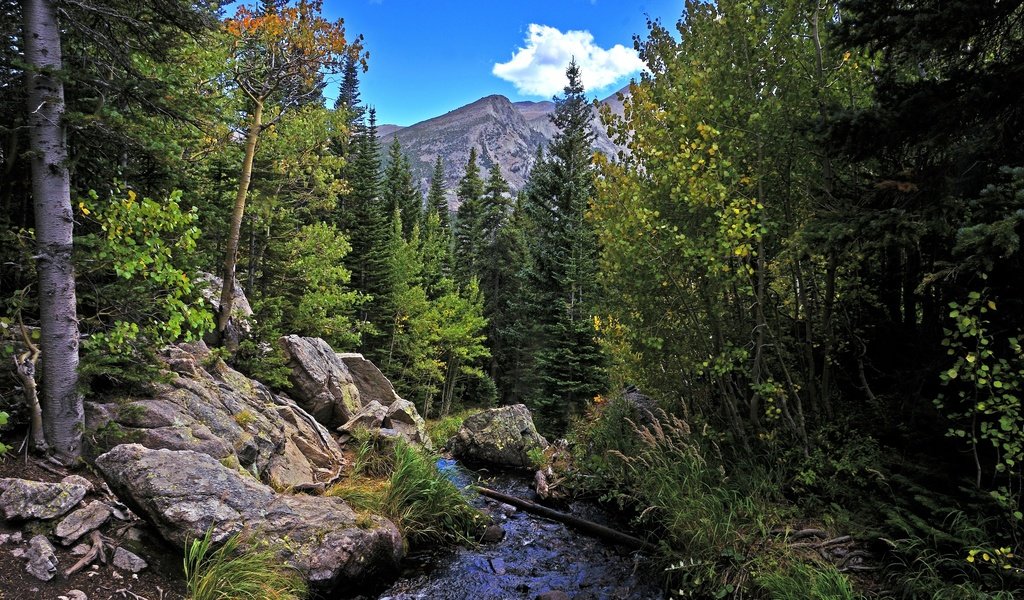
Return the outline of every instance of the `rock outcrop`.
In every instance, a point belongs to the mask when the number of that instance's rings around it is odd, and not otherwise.
[[[548,441],[537,432],[530,413],[526,406],[520,404],[512,406],[486,410],[466,418],[461,428],[454,438],[452,449],[455,456],[466,461],[487,463],[500,466],[516,468],[531,468],[532,464],[529,455],[533,451],[542,451],[548,447]]]
[[[181,548],[211,530],[214,542],[239,533],[250,533],[278,548],[282,560],[299,570],[315,589],[329,591],[379,572],[396,569],[403,552],[402,540],[395,525],[381,517],[358,516],[345,502],[338,498],[281,494],[234,469],[227,468],[208,454],[191,451],[153,450],[138,444],[123,444],[96,458],[96,463],[109,485],[121,499],[155,526],[164,538]]]
[[[423,420],[412,403],[400,397],[391,383],[373,363],[357,353],[335,353],[323,339],[289,335],[281,338],[280,342],[288,359],[291,370],[290,380],[293,386],[293,393],[300,405],[325,426],[350,434],[357,429],[380,431],[384,434],[403,438],[411,443],[430,448],[431,443]]]
[[[123,442],[135,442],[152,449],[189,450],[203,453],[231,467],[241,467],[265,482],[281,487],[314,485],[334,478],[343,468],[344,458],[332,434],[288,397],[273,393],[263,385],[230,368],[211,354],[202,342],[194,344],[181,344],[167,348],[160,356],[173,376],[168,383],[157,383],[151,397],[87,403],[87,426],[99,453]]]
[[[291,369],[289,379],[293,387],[292,393],[299,404],[319,422],[329,428],[334,429],[348,422],[362,407],[359,391],[346,365],[323,339],[290,335],[281,338],[280,343]]]

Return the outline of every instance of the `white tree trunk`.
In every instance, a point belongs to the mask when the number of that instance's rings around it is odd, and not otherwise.
[[[46,438],[58,459],[67,464],[81,456],[84,419],[82,399],[77,390],[79,335],[76,307],[75,279],[72,258],[73,215],[71,202],[65,131],[63,126],[64,94],[60,72],[62,65],[60,32],[54,0],[22,0],[25,59],[29,65],[26,76],[35,223],[40,312],[42,364],[40,380]]]

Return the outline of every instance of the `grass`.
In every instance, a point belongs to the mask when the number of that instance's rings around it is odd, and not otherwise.
[[[220,547],[214,547],[209,530],[202,539],[193,540],[187,547],[184,562],[188,600],[298,600],[306,597],[308,592],[305,581],[297,571],[283,567],[274,549],[268,546],[259,548],[243,547],[241,534],[232,535]]]
[[[830,564],[795,561],[782,567],[762,573],[756,579],[758,586],[773,600],[856,600],[863,597],[855,591],[849,579]]]
[[[438,470],[434,457],[401,441],[396,441],[386,459],[367,459],[375,450],[373,440],[365,440],[360,447],[353,476],[335,485],[326,494],[330,496],[341,497],[358,511],[368,511],[388,517],[397,525],[402,533],[413,545],[426,544],[452,544],[471,543],[483,524],[483,515],[467,503],[460,490]],[[385,473],[377,471],[383,464],[389,467]]]
[[[476,411],[472,410],[466,410],[446,416],[442,418],[433,420],[428,420],[426,424],[426,429],[435,448],[443,448],[447,443],[461,428],[464,420]]]

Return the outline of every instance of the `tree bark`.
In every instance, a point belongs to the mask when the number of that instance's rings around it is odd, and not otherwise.
[[[75,277],[72,260],[73,217],[63,115],[65,109],[63,84],[59,73],[62,68],[61,42],[54,0],[24,0],[22,4],[25,59],[29,66],[26,77],[36,238],[42,361],[41,376],[43,412],[46,438],[58,460],[68,464],[80,457],[84,424],[83,402],[77,390],[79,335],[76,307]]]
[[[223,268],[223,282],[218,319],[217,332],[223,342],[231,317],[235,279],[235,272],[241,227],[251,176],[256,147],[262,126],[263,101],[256,100],[248,134],[239,186],[232,215]]]

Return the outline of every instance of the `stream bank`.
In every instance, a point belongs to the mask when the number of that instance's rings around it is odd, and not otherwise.
[[[505,536],[500,542],[441,552],[425,550],[406,557],[400,578],[384,590],[359,596],[360,600],[496,600],[546,598],[649,600],[664,598],[656,573],[649,572],[644,555],[585,535],[567,527],[467,491],[473,505],[489,513],[504,528]],[[438,465],[461,489],[476,483],[513,496],[532,498],[530,482],[524,477],[509,473],[474,472],[452,460],[442,459]],[[610,526],[616,526],[614,516],[592,504],[575,501],[568,510],[573,515]]]

